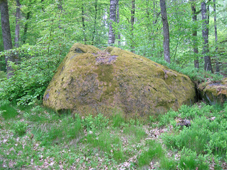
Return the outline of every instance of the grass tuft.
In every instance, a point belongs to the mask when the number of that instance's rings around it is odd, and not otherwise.
[[[145,165],[147,165],[154,159],[159,159],[164,156],[164,152],[160,143],[155,142],[157,141],[151,140],[147,140],[146,143],[146,147],[148,147],[148,150],[144,150],[140,155],[137,160],[138,162],[138,166],[141,167]]]
[[[3,118],[7,120],[8,119],[15,118],[18,114],[17,110],[9,104],[4,104],[6,105],[2,105],[0,108],[0,112]]]
[[[181,153],[181,157],[179,161],[179,167],[180,169],[189,170],[196,169],[209,170],[209,167],[205,157],[201,155],[198,155],[197,157],[197,153],[192,151],[189,149],[184,148]]]

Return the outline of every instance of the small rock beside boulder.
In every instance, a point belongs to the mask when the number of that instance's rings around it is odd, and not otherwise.
[[[208,104],[213,105],[218,104],[223,105],[227,100],[227,78],[224,78],[222,81],[218,82],[207,82],[201,83],[198,87],[198,89],[199,93],[203,100],[205,100]]]

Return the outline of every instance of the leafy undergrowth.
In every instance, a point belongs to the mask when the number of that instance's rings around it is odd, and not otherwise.
[[[187,65],[186,63],[182,63],[182,65],[180,65],[175,62],[168,63],[163,59],[165,58],[155,58],[147,57],[150,59],[160,64],[168,67],[169,68],[174,70],[178,72],[186,75],[190,77],[193,82],[198,83],[210,81],[215,82],[220,82],[225,76],[225,71],[224,71],[221,73],[212,73],[208,71],[204,71],[204,70],[200,68],[200,69],[195,68],[192,66]]]
[[[106,118],[101,114],[95,117],[91,116],[83,117],[76,115],[72,118],[71,114],[67,114],[59,116],[52,111],[44,108],[40,105],[21,107],[6,105],[0,107],[0,168],[7,169],[162,169],[167,170],[178,169],[200,169],[204,170],[209,169],[226,169],[227,145],[226,147],[227,135],[227,107],[210,106],[204,104],[200,104],[189,107],[183,105],[178,112],[170,111],[164,115],[158,117],[158,121],[154,123],[154,118],[150,117],[148,122],[141,123],[132,119],[126,122],[119,112],[110,118]],[[189,127],[183,126],[178,126],[178,122],[185,119],[190,120],[191,125]]]

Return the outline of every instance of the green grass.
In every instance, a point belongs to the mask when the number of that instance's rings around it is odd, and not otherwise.
[[[108,118],[100,114],[96,116],[89,115],[83,118],[76,114],[71,118],[71,113],[60,116],[53,111],[46,108],[40,105],[34,105],[26,107],[7,104],[0,106],[0,139],[1,143],[0,152],[0,163],[1,169],[3,165],[10,169],[21,169],[22,166],[28,169],[42,168],[53,169],[69,169],[73,167],[77,169],[87,169],[91,168],[106,169],[118,169],[127,165],[126,169],[147,169],[151,165],[156,169],[164,170],[179,169],[209,169],[212,163],[216,169],[223,169],[222,165],[227,159],[226,155],[227,151],[226,140],[227,142],[227,107],[205,105],[183,106],[177,111],[171,111],[157,118],[151,117],[148,122],[141,122],[133,119],[129,120],[125,120],[119,112]],[[192,122],[190,127],[181,127],[177,126],[176,119],[188,119]],[[151,134],[159,132],[161,129],[163,133],[155,136]]]
[[[14,133],[17,135],[21,136],[25,134],[27,129],[28,124],[26,122],[22,121],[18,121],[14,123],[12,127],[12,130],[14,130]]]
[[[125,119],[123,118],[122,113],[118,112],[114,114],[113,113],[112,119],[112,123],[113,127],[120,127],[124,122],[125,124]]]
[[[162,138],[165,145],[169,148],[174,148],[182,150],[184,147],[189,149],[199,154],[206,154],[211,153],[215,155],[219,155],[222,159],[226,159],[227,143],[226,145],[227,137],[227,130],[226,132],[227,124],[227,111],[226,107],[221,110],[220,107],[214,106],[204,106],[199,110],[197,106],[190,108],[185,106],[178,111],[181,113],[181,118],[186,118],[191,120],[191,125],[189,128],[185,127],[180,131],[176,126],[176,122],[172,121],[172,125],[176,127],[175,131],[174,133],[164,134]],[[170,119],[174,119],[174,117],[170,117]]]
[[[179,167],[180,169],[189,170],[196,169],[209,170],[209,168],[206,158],[204,156],[200,155],[197,156],[197,153],[192,151],[188,149],[186,149],[184,148],[181,153],[181,157],[179,161]]]
[[[96,148],[96,147],[101,150],[105,152],[112,157],[118,162],[121,162],[125,160],[125,155],[123,151],[122,145],[122,141],[121,141],[120,137],[115,134],[110,134],[112,133],[108,130],[103,130],[101,134],[97,135],[96,135],[93,131],[91,135],[89,131],[88,134],[86,138],[86,142],[90,144]]]
[[[147,165],[154,159],[159,159],[163,157],[164,157],[164,152],[160,143],[158,143],[153,140],[147,140],[145,145],[148,149],[147,150],[143,150],[141,154],[139,155],[138,160],[138,166],[141,167],[145,165]]]
[[[80,117],[77,117],[74,121],[74,119],[68,116],[69,117],[65,117],[52,123],[45,123],[37,125],[35,129],[34,127],[32,130],[32,132],[35,136],[38,142],[39,141],[40,141],[42,146],[46,146],[60,143],[71,140],[71,139],[78,138],[81,132],[83,127],[82,126]]]
[[[177,165],[177,161],[173,158],[161,157],[160,160],[160,169],[167,170],[169,170],[176,169]]]
[[[5,104],[5,105],[0,106],[0,111],[1,115],[4,119],[8,119],[15,118],[18,114],[17,110],[15,108],[9,104]]]
[[[131,139],[137,142],[140,142],[140,140],[145,138],[147,135],[144,130],[143,127],[134,125],[129,125],[131,126],[124,127],[123,132],[125,134],[129,136],[129,138],[133,138]]]

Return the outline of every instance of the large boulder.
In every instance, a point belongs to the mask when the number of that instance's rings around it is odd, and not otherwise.
[[[43,104],[58,111],[70,110],[74,113],[78,113],[84,115],[102,113],[108,115],[117,110],[123,112],[126,117],[145,116],[167,112],[170,108],[177,110],[182,104],[193,104],[196,96],[194,84],[187,76],[167,68],[144,57],[113,47],[107,47],[106,50],[102,51],[93,46],[76,43],[72,47],[70,51],[58,68],[44,95]]]
[[[205,101],[209,104],[213,105],[218,104],[223,105],[227,100],[227,78],[224,78],[222,81],[218,82],[206,82],[202,83],[198,86],[198,90],[200,95],[204,101]]]

